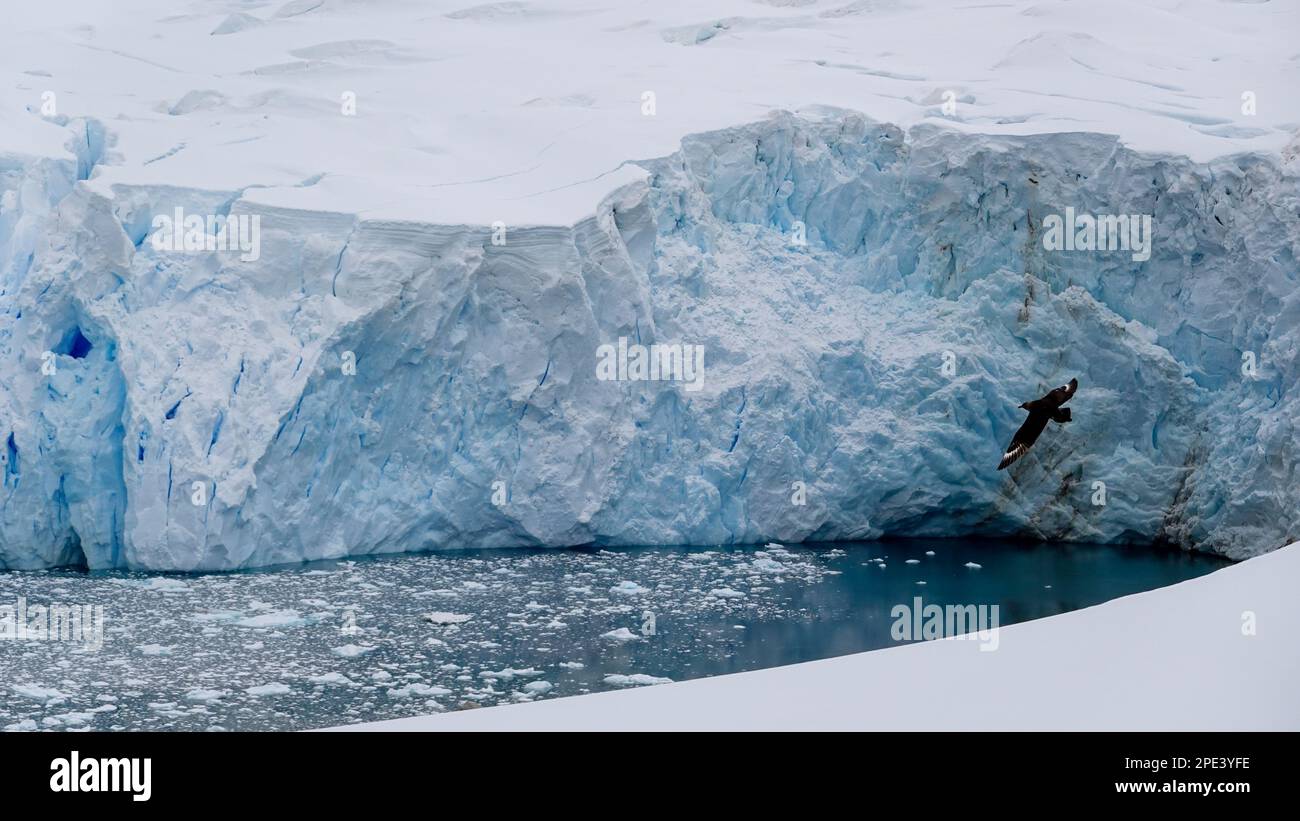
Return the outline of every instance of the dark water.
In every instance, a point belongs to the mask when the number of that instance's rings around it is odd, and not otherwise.
[[[65,641],[0,640],[0,685],[11,690],[0,702],[0,726],[9,729],[303,729],[591,692],[663,679],[679,680],[762,668],[893,646],[891,609],[897,604],[998,605],[1001,625],[1053,615],[1196,577],[1226,564],[1207,556],[1130,547],[919,540],[762,548],[639,548],[616,550],[507,550],[441,553],[326,563],[248,573],[189,576],[46,572],[0,574],[0,606],[17,602],[103,605],[106,625],[102,649]]]

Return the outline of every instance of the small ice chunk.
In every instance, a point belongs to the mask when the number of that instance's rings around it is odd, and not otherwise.
[[[644,674],[634,674],[630,675],[618,674],[609,674],[604,677],[604,683],[615,686],[643,686],[672,683],[672,679]]]
[[[543,675],[544,671],[533,668],[516,669],[507,667],[499,671],[484,671],[480,673],[480,677],[495,680],[509,681],[516,677],[526,677],[530,678]]]
[[[280,695],[285,695],[291,693],[291,688],[286,684],[279,682],[274,682],[266,684],[254,686],[246,688],[245,692],[251,696],[258,697]]]
[[[625,580],[615,586],[610,588],[610,592],[617,595],[642,595],[649,592],[648,588],[643,587],[635,582]]]
[[[708,595],[709,597],[725,599],[737,599],[746,597],[744,593],[733,589],[724,587],[725,588],[716,588],[709,591]]]
[[[189,585],[177,578],[171,577],[153,577],[146,582],[142,581],[135,583],[145,590],[155,592],[171,593],[188,592],[190,589]]]
[[[306,621],[297,610],[288,609],[270,612],[237,620],[234,624],[241,627],[254,628],[280,628],[304,625]]]
[[[458,614],[438,611],[424,614],[421,618],[435,625],[449,625],[462,624],[473,618],[469,615]]]
[[[601,638],[620,643],[625,643],[637,640],[638,638],[632,631],[625,627],[609,631],[601,635]]]
[[[387,696],[394,698],[407,698],[413,696],[430,697],[450,695],[452,691],[447,688],[425,684],[417,682],[413,682],[405,686],[388,689]]]
[[[368,653],[373,652],[376,648],[372,646],[360,646],[352,644],[332,648],[332,652],[336,655],[346,658],[355,658]]]
[[[972,562],[967,562],[964,566],[971,569],[981,569],[982,565]]]
[[[13,686],[14,692],[25,697],[44,702],[48,705],[57,703],[67,700],[69,696],[56,689],[33,684],[18,684]]]

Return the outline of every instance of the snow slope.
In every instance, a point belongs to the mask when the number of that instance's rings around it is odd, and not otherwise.
[[[1157,539],[1242,557],[1300,537],[1296,376],[1300,366],[1300,207],[1292,142],[1298,123],[1293,5],[1029,3],[977,10],[922,3],[627,3],[600,10],[573,3],[196,3],[181,14],[157,0],[113,4],[54,2],[16,9],[0,50],[23,74],[1,93],[0,158],[0,390],[0,567],[27,568],[82,561],[95,568],[226,569],[353,554],[461,546],[693,543],[969,534],[1139,542]],[[1045,253],[1038,239],[1044,217],[1065,209],[1155,216],[1153,255]],[[672,382],[602,382],[595,377],[597,349],[620,339],[704,345],[707,375],[699,393]],[[153,218],[184,211],[261,219],[259,258],[160,251],[148,240]],[[1007,474],[989,471],[1020,418],[1014,406],[1077,374],[1076,417]],[[1241,114],[1241,91],[1257,94],[1258,114]],[[644,115],[642,92],[655,92],[655,115]],[[40,116],[46,90],[58,111]],[[339,108],[355,92],[356,116]]]
[[[447,731],[466,730],[1189,730],[1300,730],[1300,656],[1294,640],[1300,609],[1291,587],[1300,573],[1300,544],[1296,544],[1187,582],[1053,617],[1001,628],[996,652],[981,651],[979,641],[938,641],[777,668],[643,688],[338,728],[350,730]],[[1246,612],[1253,613],[1256,635],[1243,634]],[[1248,694],[1247,698],[1225,698],[1225,694]]]
[[[945,122],[962,133],[1031,134],[1067,130],[1117,134],[1134,149],[1169,151],[1201,161],[1244,150],[1277,153],[1300,125],[1298,46],[1300,11],[1294,2],[1051,0],[956,5],[945,0],[643,0],[537,0],[477,4],[470,0],[114,0],[53,0],[7,5],[0,52],[17,77],[0,88],[1,150],[44,156],[63,156],[68,135],[36,113],[46,90],[55,92],[60,117],[93,117],[114,133],[113,161],[95,177],[101,192],[119,183],[240,192],[250,204],[452,224],[566,225],[591,214],[597,201],[619,183],[640,176],[626,161],[672,154],[682,136],[758,120],[770,110],[832,104],[907,128],[924,120]],[[1255,92],[1258,113],[1243,117],[1241,94]],[[342,116],[342,94],[355,93],[357,116]],[[655,116],[642,116],[642,94],[655,92]],[[959,103],[952,117],[940,109],[947,90]]]

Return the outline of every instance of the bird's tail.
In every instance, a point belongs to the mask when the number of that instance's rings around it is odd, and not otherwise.
[[[1067,407],[1059,407],[1053,411],[1051,417],[1055,422],[1064,423],[1071,421],[1071,409]]]

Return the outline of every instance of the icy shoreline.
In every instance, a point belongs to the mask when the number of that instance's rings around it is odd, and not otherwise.
[[[1300,688],[1300,660],[1292,629],[1300,620],[1300,606],[1290,587],[1300,573],[1299,542],[1196,579],[1057,616],[1002,628],[997,652],[982,652],[978,642],[939,641],[772,669],[644,688],[337,728],[350,731],[589,730],[697,731],[706,730],[1300,730],[1300,710],[1293,697]],[[1225,698],[1225,694],[1250,694],[1243,698]]]

